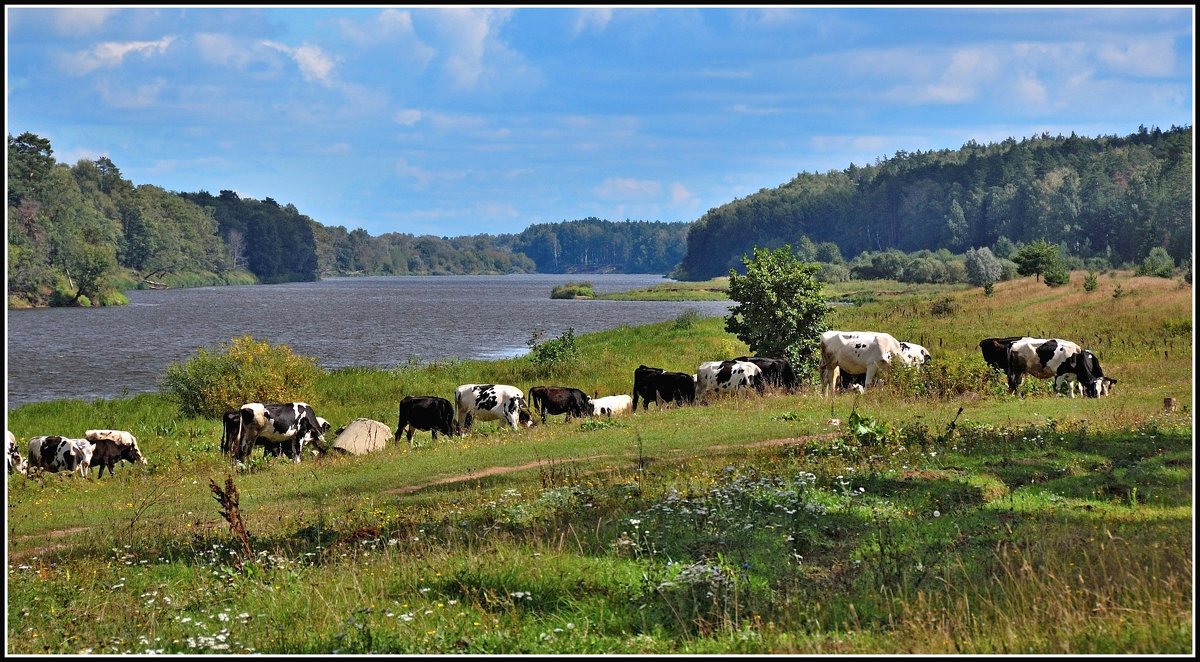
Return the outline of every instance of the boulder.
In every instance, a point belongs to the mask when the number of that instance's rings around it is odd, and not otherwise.
[[[388,426],[381,422],[365,418],[357,418],[343,428],[339,430],[331,450],[354,455],[362,455],[385,448],[387,440],[392,439],[392,432]]]

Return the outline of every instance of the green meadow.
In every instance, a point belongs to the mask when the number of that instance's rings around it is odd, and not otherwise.
[[[632,416],[550,421],[521,432],[482,422],[467,436],[432,440],[427,431],[366,456],[255,459],[237,469],[219,454],[220,420],[184,418],[164,395],[29,404],[8,412],[8,427],[22,441],[41,433],[80,436],[91,427],[134,432],[149,464],[117,466],[115,477],[8,476],[7,648],[13,654],[465,653],[1120,654],[1193,652],[1193,291],[1178,280],[1106,273],[1090,293],[1077,271],[1067,286],[1050,288],[1029,278],[997,284],[990,298],[977,289],[856,288],[860,305],[838,306],[831,317],[835,329],[884,331],[927,347],[934,357],[924,369],[900,370],[868,392],[823,398],[815,374],[796,392],[721,398],[686,407],[640,410]],[[320,377],[307,401],[336,428],[362,416],[395,426],[397,402],[405,395],[451,395],[459,383],[572,385],[597,396],[629,392],[639,363],[692,373],[699,363],[749,351],[718,319],[685,314],[675,320],[578,336],[579,357],[547,368],[521,358],[333,370]],[[1057,397],[1044,380],[1027,379],[1019,396],[1008,395],[1004,376],[986,367],[976,346],[982,337],[1013,335],[1068,338],[1094,351],[1117,386],[1102,399]]]

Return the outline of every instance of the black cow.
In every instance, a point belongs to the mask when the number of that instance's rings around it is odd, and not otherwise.
[[[222,421],[223,423],[223,430],[220,445],[220,450],[222,454],[231,455],[234,446],[239,437],[241,428],[241,414],[240,410],[228,410],[223,413]]]
[[[569,421],[572,416],[583,417],[591,412],[590,398],[585,392],[579,389],[570,387],[557,387],[535,386],[529,390],[530,405],[532,410],[541,414],[542,422],[545,423],[548,415],[566,414],[565,420]]]
[[[278,404],[246,403],[240,409],[240,430],[231,452],[240,462],[247,460],[256,444],[263,445],[265,455],[284,453],[295,462],[299,462],[305,443],[325,444],[323,433],[330,425],[316,416],[312,407],[302,402]]]
[[[1003,372],[1007,372],[1008,360],[1008,350],[1014,342],[1021,340],[1024,336],[1017,336],[1015,337],[993,338],[986,338],[980,341],[979,345],[983,358],[988,365],[997,370]]]
[[[638,397],[643,399],[642,407],[645,411],[651,401],[656,401],[660,398],[665,401],[672,401],[677,404],[694,403],[696,394],[696,376],[684,373],[670,372],[658,368],[641,365],[635,369],[633,391],[633,411],[637,409]]]
[[[763,357],[749,357],[743,356],[733,359],[737,361],[743,361],[750,362],[758,366],[761,371],[764,383],[789,390],[793,390],[797,385],[797,379],[791,364],[787,359]]]
[[[439,432],[447,436],[451,436],[462,433],[454,418],[454,409],[452,403],[444,398],[433,396],[407,396],[400,401],[398,409],[398,422],[393,441],[399,441],[402,431],[406,432],[408,441],[411,446],[414,430],[432,431],[432,437],[435,441]]]

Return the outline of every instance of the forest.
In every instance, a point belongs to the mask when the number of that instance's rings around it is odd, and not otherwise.
[[[1127,137],[1039,136],[984,145],[971,141],[958,150],[895,153],[894,157],[823,174],[802,172],[790,181],[714,208],[692,223],[633,220],[617,222],[595,218],[533,224],[517,234],[441,237],[391,232],[372,237],[365,230],[323,225],[288,203],[239,197],[233,190],[176,192],[127,180],[109,157],[58,164],[49,140],[28,132],[8,138],[8,290],[10,306],[107,305],[125,303],[124,290],[146,287],[309,281],[337,275],[408,275],[542,273],[664,273],[683,280],[703,280],[739,269],[754,247],[793,246],[800,258],[823,263],[822,279],[878,278],[882,272],[904,281],[951,282],[964,279],[970,251],[986,249],[1005,260],[1032,243],[1047,244],[1074,267],[1101,268],[1154,261],[1190,266],[1192,247],[1192,128],[1174,127],[1167,131],[1143,128]]]
[[[896,153],[893,158],[822,174],[801,173],[788,182],[707,211],[689,230],[686,253],[673,277],[700,281],[741,268],[741,257],[757,246],[773,248],[807,238],[815,243],[835,242],[845,256],[893,250],[904,252],[945,249],[957,254],[975,248],[1025,244],[1041,240],[1059,246],[1059,254],[1084,259],[1099,257],[1113,265],[1142,262],[1156,246],[1164,249],[1177,263],[1189,260],[1192,250],[1192,128],[1141,129],[1128,137],[1040,136],[985,145],[971,141],[958,150]]]

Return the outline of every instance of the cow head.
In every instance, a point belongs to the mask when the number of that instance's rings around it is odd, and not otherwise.
[[[518,423],[520,427],[530,428],[537,424],[526,407],[518,407]]]

